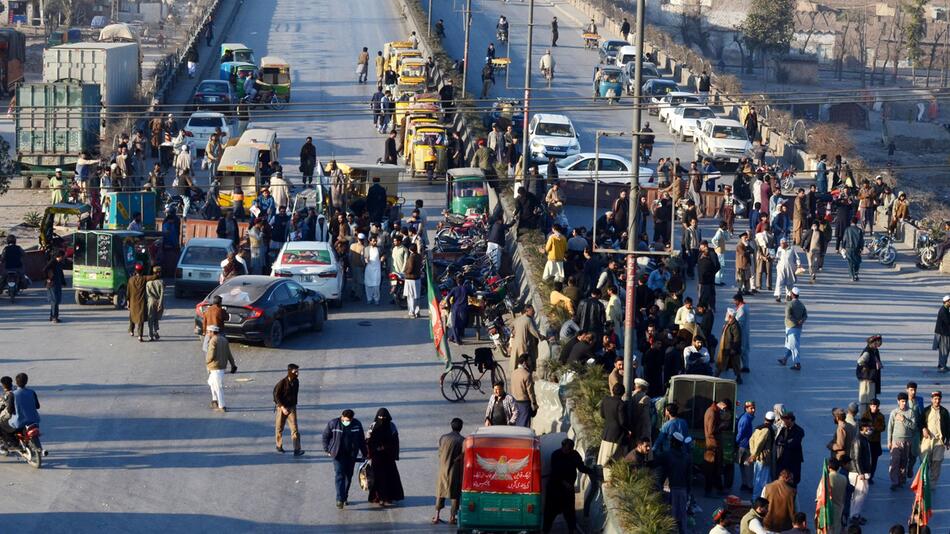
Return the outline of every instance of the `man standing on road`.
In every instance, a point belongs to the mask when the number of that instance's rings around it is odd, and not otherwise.
[[[356,70],[358,75],[358,83],[366,83],[367,79],[368,63],[369,59],[368,48],[364,46],[358,57]]]
[[[546,281],[552,279],[557,282],[563,282],[565,274],[564,267],[564,262],[567,250],[567,241],[562,231],[564,231],[560,225],[554,224],[552,228],[552,232],[548,238],[544,249],[547,255],[547,260],[542,275],[542,279]]]
[[[628,41],[628,36],[630,32],[630,24],[626,18],[624,17],[620,28],[620,32],[622,37],[624,41]]]
[[[207,353],[211,335],[210,326],[222,327],[225,321],[226,313],[222,306],[222,297],[216,294],[212,299],[212,303],[204,312],[202,318],[203,340],[202,349],[203,353]]]
[[[518,418],[515,425],[530,428],[531,419],[538,409],[538,405],[535,393],[534,380],[533,374],[531,370],[531,357],[525,353],[517,357],[518,366],[511,375],[512,395],[518,408]]]
[[[849,227],[844,232],[842,242],[851,277],[854,282],[859,281],[859,271],[862,259],[861,255],[864,248],[864,235],[861,229],[858,225],[858,218],[853,218]]]
[[[518,408],[513,397],[505,392],[505,384],[502,380],[494,384],[493,389],[493,394],[489,400],[485,415],[485,426],[496,426],[515,425],[518,419]]]
[[[739,326],[741,335],[741,352],[740,356],[741,366],[741,372],[746,373],[750,373],[751,331],[751,322],[748,307],[741,292],[735,294],[733,298],[733,303],[735,307],[735,319]]]
[[[576,520],[574,488],[578,471],[593,477],[594,471],[585,465],[582,458],[575,449],[574,441],[570,439],[564,439],[561,443],[561,447],[553,452],[550,458],[550,474],[546,487],[546,492],[542,532],[546,534],[550,532],[555,519],[559,514],[563,514],[569,533],[574,534],[576,527]]]
[[[778,479],[766,485],[763,490],[761,496],[769,502],[768,510],[763,520],[764,527],[771,532],[782,532],[792,527],[792,521],[795,514],[796,488],[793,483],[793,474],[786,469],[781,471]]]
[[[558,37],[558,22],[557,17],[553,17],[551,24],[551,36],[552,42],[551,46],[556,48]]]
[[[220,334],[220,327],[212,325],[207,327],[210,337],[205,359],[209,377],[207,382],[211,391],[212,399],[211,408],[217,411],[226,412],[226,406],[223,396],[223,381],[224,371],[230,363],[231,374],[236,373],[237,368],[226,337]]]
[[[716,308],[715,281],[717,273],[721,271],[721,266],[718,255],[714,253],[710,250],[708,242],[704,240],[699,244],[699,249],[698,258],[695,259],[698,291],[698,299],[697,306],[702,305],[714,312]]]
[[[297,415],[297,408],[299,385],[299,366],[292,363],[287,365],[287,375],[276,384],[272,394],[276,409],[275,434],[276,438],[276,450],[281,453],[285,452],[282,446],[282,437],[285,424],[289,425],[294,448],[294,456],[300,456],[304,454],[300,444]]]
[[[787,468],[793,475],[793,479],[796,486],[801,480],[801,466],[804,460],[803,449],[803,443],[805,434],[803,429],[795,423],[796,419],[795,414],[791,411],[787,411],[781,415],[781,426],[776,434],[773,451],[775,459],[775,470],[780,471]]]
[[[916,415],[908,405],[908,396],[906,392],[900,392],[897,397],[898,407],[892,410],[888,422],[888,448],[890,455],[889,473],[891,481],[890,489],[894,491],[903,485],[907,478],[909,469],[911,469],[909,462],[912,441],[916,436],[917,427]]]
[[[302,181],[304,186],[312,185],[314,171],[316,166],[316,149],[312,137],[308,136],[300,151],[300,170],[303,176]],[[374,119],[378,117],[379,113],[374,113]]]
[[[944,373],[948,371],[947,362],[950,355],[950,294],[943,296],[942,305],[937,315],[934,333],[933,350],[938,350],[938,372]]]
[[[495,84],[494,71],[490,58],[488,59],[483,68],[481,74],[481,78],[483,85],[480,97],[482,99],[486,98],[490,89]]]
[[[744,412],[739,418],[737,422],[735,441],[737,449],[737,454],[741,479],[741,484],[740,489],[746,491],[752,491],[753,475],[752,461],[749,456],[750,440],[754,430],[754,417],[756,409],[755,403],[747,400],[744,404]]]
[[[62,300],[62,292],[63,288],[66,284],[63,265],[64,253],[62,250],[56,250],[53,259],[50,260],[45,267],[44,272],[46,280],[46,287],[48,299],[50,306],[49,320],[53,323],[59,323],[59,307]]]
[[[366,244],[366,237],[364,233],[357,234],[357,241],[351,244],[349,248],[349,265],[351,269],[352,282],[351,295],[352,299],[358,302],[362,300],[364,295],[364,260],[363,255]]]
[[[921,458],[930,458],[930,471],[931,483],[935,485],[940,477],[941,467],[947,449],[950,444],[950,414],[947,409],[941,406],[942,392],[938,390],[931,393],[931,405],[924,410],[921,423],[922,429]]]
[[[799,288],[793,287],[790,292],[790,301],[786,304],[785,317],[786,336],[785,343],[785,355],[777,361],[780,365],[785,366],[790,358],[792,362],[791,370],[799,370],[801,369],[799,352],[800,348],[802,328],[808,317],[806,308],[799,298]]]
[[[146,283],[157,279],[157,275],[143,276],[144,266],[140,263],[136,263],[134,267],[135,271],[133,275],[128,280],[126,289],[127,295],[127,303],[129,311],[129,332],[130,336],[138,336],[139,342],[144,342],[144,325],[147,320],[147,306]]]
[[[605,481],[610,479],[610,469],[605,467],[609,461],[619,456],[621,452],[621,445],[626,434],[627,428],[623,397],[625,390],[623,383],[615,383],[611,389],[612,395],[606,396],[601,400],[599,408],[600,414],[604,421],[604,427],[598,453],[597,464],[604,467],[603,475]]]
[[[159,330],[159,322],[163,316],[164,308],[164,283],[161,277],[162,273],[160,265],[153,266],[154,279],[146,282],[145,288],[147,303],[147,319],[150,341],[157,341],[160,339]]]
[[[347,409],[342,412],[340,417],[332,419],[327,425],[322,436],[324,450],[333,461],[335,475],[336,497],[336,508],[341,509],[348,504],[348,495],[356,461],[361,457],[365,458],[368,453],[363,428],[359,420],[354,417],[354,410]]]
[[[509,342],[509,352],[512,362],[509,372],[513,377],[517,364],[514,362],[522,355],[527,355],[532,368],[537,358],[537,346],[542,337],[538,330],[534,320],[535,312],[534,307],[530,304],[526,304],[521,315],[516,318],[512,324],[511,331],[511,338]]]
[[[776,276],[774,293],[775,301],[779,302],[788,297],[788,291],[797,282],[796,273],[801,266],[798,254],[785,237],[782,237],[779,242],[780,246],[775,252],[776,263],[775,268]]]
[[[451,422],[451,432],[442,435],[439,440],[439,458],[436,494],[435,515],[432,520],[432,524],[437,524],[441,522],[439,516],[447,498],[451,500],[449,524],[456,525],[462,481],[464,455],[463,450],[464,438],[460,433],[464,422],[459,418],[453,418]]]
[[[710,405],[704,415],[704,432],[705,436],[704,469],[705,493],[707,497],[712,496],[712,489],[715,488],[719,493],[723,493],[722,467],[723,453],[721,441],[721,434],[725,426],[731,428],[731,422],[724,422],[723,412],[727,413],[731,403],[730,399],[723,399]]]

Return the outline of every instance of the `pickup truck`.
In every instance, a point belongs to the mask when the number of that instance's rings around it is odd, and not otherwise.
[[[694,131],[694,147],[697,161],[707,158],[713,161],[720,170],[728,166],[736,167],[742,157],[752,157],[752,147],[745,129],[737,120],[712,118],[703,121],[700,127]]]

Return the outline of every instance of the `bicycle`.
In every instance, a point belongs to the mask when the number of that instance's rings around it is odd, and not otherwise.
[[[505,382],[506,378],[504,368],[496,362],[490,348],[484,347],[476,349],[476,357],[472,357],[466,354],[462,354],[463,361],[454,363],[451,368],[443,373],[440,377],[441,392],[444,398],[450,402],[456,402],[463,401],[471,388],[475,389],[484,394],[481,385],[487,372],[490,376],[490,388],[497,382]],[[475,369],[481,372],[478,377],[474,377]]]

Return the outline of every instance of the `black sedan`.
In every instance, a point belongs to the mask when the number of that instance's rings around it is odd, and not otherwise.
[[[189,112],[201,110],[206,110],[222,112],[231,112],[238,103],[237,95],[229,82],[225,80],[202,80],[196,88],[194,95],[188,109]]]
[[[279,346],[286,335],[299,330],[321,331],[327,318],[327,302],[320,293],[305,288],[294,280],[257,275],[237,276],[226,281],[210,293],[195,309],[195,333],[202,332],[203,315],[215,296],[220,296],[226,313],[225,323],[222,330],[227,338],[262,343],[270,348]]]

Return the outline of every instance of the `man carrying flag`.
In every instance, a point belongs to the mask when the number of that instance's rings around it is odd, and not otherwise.
[[[909,524],[914,525],[923,526],[928,525],[929,520],[933,513],[932,504],[930,473],[930,452],[924,454],[921,459],[921,465],[910,487],[915,496],[911,514]]]
[[[848,483],[847,477],[837,472],[841,465],[836,458],[825,459],[822,470],[822,474],[818,487],[816,499],[816,511],[815,516],[816,534],[839,534],[842,530],[842,518]]]
[[[442,317],[438,299],[439,292],[433,282],[432,275],[432,266],[428,255],[426,258],[426,277],[428,297],[428,302],[430,333],[438,357],[444,361],[446,370],[451,367],[451,356],[449,346],[446,342],[446,329]]]

